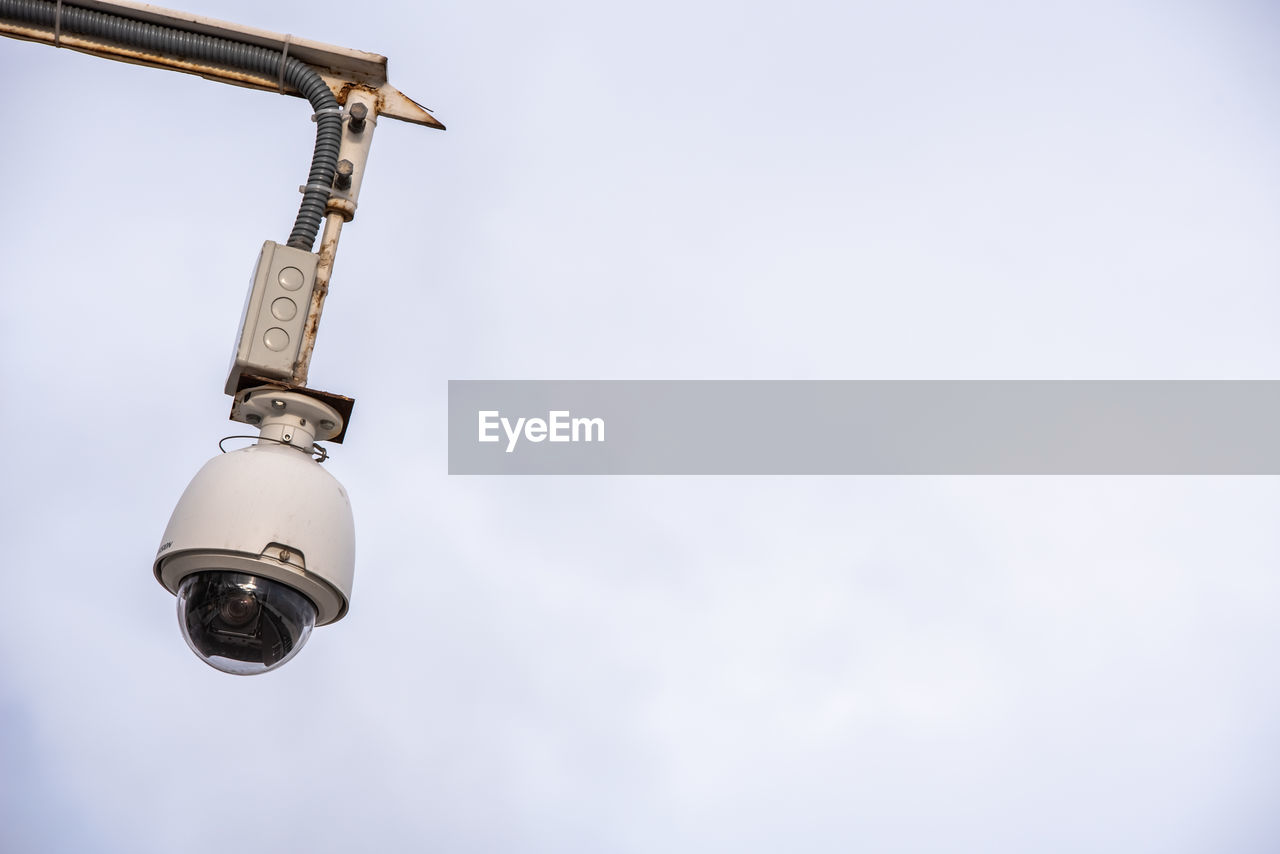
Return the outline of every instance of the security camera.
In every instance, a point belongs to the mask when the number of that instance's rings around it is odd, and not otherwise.
[[[177,599],[178,619],[186,642],[200,658],[219,671],[250,676],[280,667],[298,653],[314,626],[335,622],[347,613],[354,575],[354,525],[349,499],[343,487],[315,459],[316,443],[340,434],[343,420],[333,407],[302,393],[263,387],[239,393],[237,404],[239,419],[261,427],[258,443],[211,459],[197,474],[180,498],[166,529],[154,563],[155,576]]]

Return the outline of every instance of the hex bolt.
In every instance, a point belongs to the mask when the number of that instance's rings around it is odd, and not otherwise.
[[[261,423],[261,416],[255,413],[251,413],[246,415],[246,422],[252,425],[257,425]]]
[[[368,113],[368,109],[365,104],[357,102],[348,109],[349,117],[349,128],[351,132],[357,134],[362,133],[365,128],[366,121]]]
[[[352,163],[348,160],[343,159],[338,162],[335,176],[334,185],[340,190],[347,190],[351,187],[354,168]]]
[[[277,411],[281,411],[285,410],[287,405],[285,401],[280,399],[273,399],[271,403],[272,408]]]
[[[336,427],[336,423],[334,421],[327,419],[323,419],[319,422],[319,426],[322,430],[327,431],[334,429]]]

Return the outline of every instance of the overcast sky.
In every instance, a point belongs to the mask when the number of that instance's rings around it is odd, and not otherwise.
[[[176,498],[233,425],[222,387],[251,268],[263,240],[288,237],[315,133],[306,102],[12,40],[0,43],[6,85],[0,391],[6,454],[0,510],[6,608],[0,623],[0,851],[428,850],[445,852],[964,851],[1264,852],[1280,844],[1280,681],[1274,659],[1280,640],[1280,482],[1267,477],[467,478],[446,475],[446,381],[458,379],[1279,379],[1280,16],[1262,2],[866,3],[423,4],[191,0],[190,12],[389,55],[391,81],[449,125],[445,133],[385,120],[378,126],[357,219],[345,229],[311,375],[312,386],[357,398],[351,429],[326,466],[350,491],[357,523],[357,571],[351,611],[278,673],[238,679],[206,667],[188,651],[150,564]]]

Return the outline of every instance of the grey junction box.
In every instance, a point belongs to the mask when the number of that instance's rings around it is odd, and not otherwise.
[[[299,354],[315,281],[319,256],[307,251],[267,241],[263,246],[254,273],[245,305],[239,338],[225,389],[227,394],[235,395],[241,374],[275,378],[290,378]]]

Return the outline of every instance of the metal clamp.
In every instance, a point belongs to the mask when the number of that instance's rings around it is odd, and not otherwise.
[[[301,193],[305,195],[306,192],[313,190],[319,192],[321,191],[327,194],[332,194],[332,186],[316,182],[312,182],[305,185],[299,185],[298,190]]]
[[[288,59],[290,43],[292,38],[292,34],[286,34],[284,38],[282,54],[280,65],[278,81],[278,87],[280,94],[286,94],[284,77],[286,65]]]

